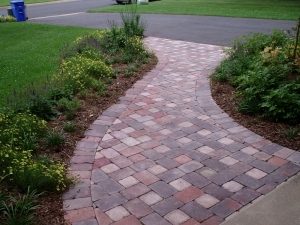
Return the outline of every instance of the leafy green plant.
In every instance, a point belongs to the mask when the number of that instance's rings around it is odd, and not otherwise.
[[[59,191],[64,190],[71,181],[67,174],[68,171],[63,163],[55,161],[45,156],[38,156],[31,162],[22,167],[20,166],[16,166],[15,170],[12,176],[13,178],[13,182],[15,183],[24,190],[29,186],[34,189],[41,191]]]
[[[225,50],[229,57],[222,61],[220,66],[217,67],[212,77],[220,81],[231,83],[236,89],[238,109],[246,113],[250,113],[263,116],[275,121],[284,121],[290,123],[296,123],[300,121],[299,115],[300,113],[300,77],[292,77],[291,74],[295,73],[294,65],[294,60],[292,57],[293,37],[282,31],[276,30],[271,35],[262,34],[251,34],[235,41],[233,48]]]
[[[73,93],[72,90],[69,89],[65,87],[52,87],[49,91],[48,96],[49,94],[49,99],[52,100],[57,101],[63,98],[69,99],[69,100],[73,97]]]
[[[64,144],[65,140],[65,134],[63,132],[56,129],[55,129],[48,131],[48,133],[46,135],[46,139],[47,145],[51,147],[54,146],[60,146]]]
[[[72,100],[68,100],[67,98],[61,98],[57,103],[58,108],[62,111],[66,113],[66,116],[68,120],[70,120],[74,118],[77,111],[81,108],[81,104],[79,100],[76,98],[72,98]]]
[[[4,175],[10,173],[9,182],[19,187],[25,191],[29,188],[40,191],[57,191],[64,190],[71,181],[67,174],[68,171],[63,163],[55,161],[45,156],[33,156],[31,151],[16,151],[11,149],[10,146],[2,146],[0,153],[0,174]]]
[[[137,5],[135,4],[131,6],[129,6],[127,7],[125,12],[121,12],[122,25],[122,29],[125,35],[127,41],[130,37],[138,36],[142,37],[147,27],[147,23],[143,20],[141,20],[141,18],[140,14],[137,13]]]
[[[77,123],[73,122],[67,121],[69,122],[65,122],[64,125],[64,130],[68,132],[73,132],[75,130],[76,124]]]
[[[51,120],[55,120],[57,115],[61,114],[55,109],[55,102],[47,97],[48,96],[38,95],[37,96],[33,96],[29,102],[28,103],[28,108],[31,113],[36,115],[40,118],[48,121]]]
[[[6,224],[9,225],[31,225],[35,224],[34,221],[34,210],[35,210],[39,207],[36,203],[36,198],[42,194],[44,193],[36,194],[38,193],[34,190],[35,191],[30,191],[30,187],[28,187],[27,192],[24,196],[18,195],[18,199],[14,197],[10,196],[8,197],[7,202],[3,200],[0,204],[2,204],[3,208],[3,214],[6,219]],[[9,204],[6,203],[9,202]]]
[[[2,203],[4,202],[7,197],[6,194],[0,191],[0,213],[4,210],[4,207]],[[0,175],[0,190],[1,190],[2,183],[4,179],[8,176],[10,175],[8,174],[4,175],[2,178]]]
[[[40,119],[35,115],[28,113],[16,113],[9,109],[2,108],[0,111],[0,125],[1,129],[0,136],[0,147],[3,145],[10,145],[14,149],[30,150],[34,150],[36,143],[37,139],[42,137],[45,133],[46,129],[46,122]]]
[[[86,88],[90,88],[93,81],[99,79],[108,78],[112,76],[112,67],[108,66],[101,60],[96,60],[82,56],[76,56],[78,57],[73,57],[67,60],[62,62],[61,67],[61,71],[56,78],[66,85],[69,88],[75,92],[75,93]]]
[[[280,133],[283,133],[285,136],[290,138],[291,139],[295,139],[300,133],[299,129],[295,128],[291,128],[287,130],[284,130]]]

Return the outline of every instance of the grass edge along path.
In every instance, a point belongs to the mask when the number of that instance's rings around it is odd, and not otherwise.
[[[243,18],[256,18],[265,19],[288,20],[298,20],[300,9],[300,1],[296,0],[289,0],[285,1],[275,0],[266,0],[264,1],[256,0],[189,0],[162,0],[158,1],[152,1],[147,5],[137,5],[137,13],[154,14],[166,14],[187,15],[210,16],[236,17]],[[126,11],[126,5],[115,5],[106,7],[88,10],[88,12],[115,12]]]
[[[27,23],[5,23],[0,26],[1,37],[0,35],[0,66],[1,70],[0,79],[0,107],[6,105],[6,98],[10,95],[14,93],[14,89],[18,91],[25,87],[29,86],[32,82],[37,83],[46,81],[48,76],[51,76],[57,72],[60,55],[60,50],[66,42],[68,43],[74,40],[79,36],[85,34],[95,29],[88,28],[65,26],[61,26]],[[21,83],[23,87],[19,87]]]

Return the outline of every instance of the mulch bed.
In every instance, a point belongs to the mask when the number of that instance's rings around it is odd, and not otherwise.
[[[288,148],[299,151],[300,149],[300,137],[299,133],[294,139],[287,136],[282,132],[288,130],[298,128],[300,131],[300,124],[295,124],[291,125],[282,123],[278,123],[271,121],[266,118],[261,117],[253,115],[243,114],[237,110],[237,105],[235,99],[235,89],[231,85],[227,83],[219,82],[213,78],[211,81],[211,88],[212,96],[215,101],[219,106],[223,110],[238,123],[250,130],[263,137],[273,142]]]

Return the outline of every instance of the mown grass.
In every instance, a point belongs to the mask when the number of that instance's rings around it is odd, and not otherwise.
[[[0,25],[0,66],[1,70],[0,75],[0,107],[6,105],[6,99],[8,96],[13,94],[14,89],[20,90],[20,88],[28,86],[32,82],[42,82],[46,81],[47,77],[55,74],[59,65],[60,54],[60,50],[64,44],[73,41],[77,37],[93,30],[89,28],[72,27],[24,23],[5,23]]]
[[[49,2],[56,1],[58,0],[26,0],[25,4],[29,4],[38,3]],[[7,6],[11,5],[10,4],[10,0],[0,0],[0,7]]]
[[[232,17],[251,18],[276,19],[283,20],[296,20],[300,15],[300,0],[263,0],[265,1],[257,0],[162,0],[158,1],[152,1],[147,5],[137,5],[137,12],[141,13],[158,14],[168,14],[191,15],[220,16]],[[90,12],[119,12],[126,9],[126,5],[115,5],[102,8],[88,10]]]

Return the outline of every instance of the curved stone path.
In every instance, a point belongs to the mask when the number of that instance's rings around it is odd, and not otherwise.
[[[273,143],[239,125],[216,105],[211,96],[208,77],[224,56],[221,46],[207,45],[149,37],[144,40],[157,55],[159,62],[156,67],[127,91],[125,96],[120,98],[120,102],[107,109],[90,127],[85,133],[86,137],[78,142],[75,153],[71,160],[72,173],[78,176],[80,182],[63,195],[63,208],[65,212],[65,218],[71,225],[134,225],[138,224],[151,225],[165,225],[174,224],[194,225],[198,224],[215,225],[222,223],[228,216],[250,203],[255,199],[270,192],[277,186],[299,171],[300,153]]]

